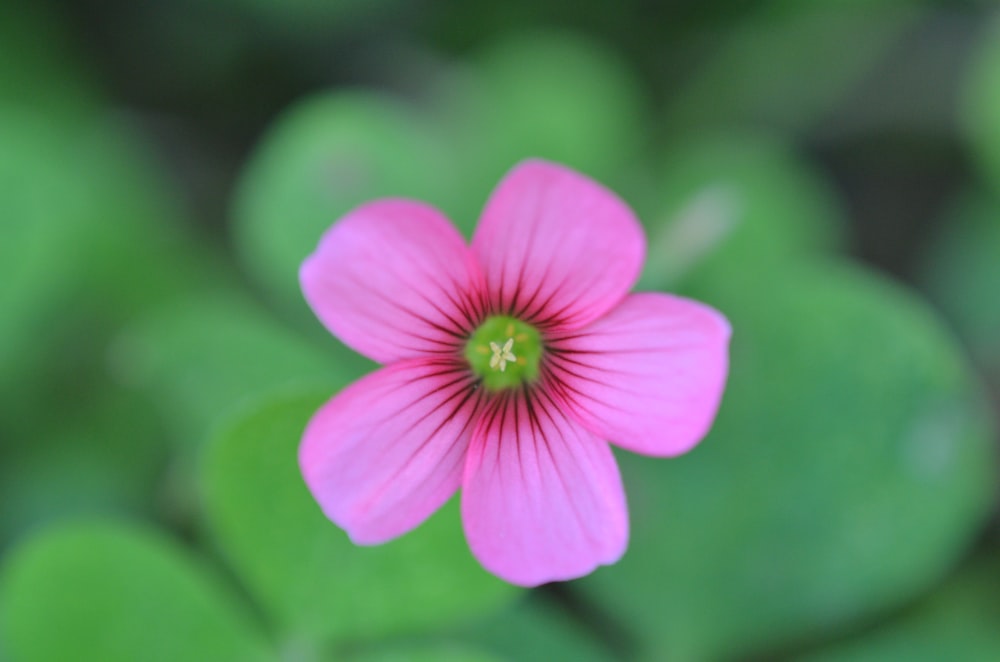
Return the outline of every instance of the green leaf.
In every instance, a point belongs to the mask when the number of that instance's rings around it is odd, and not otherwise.
[[[815,0],[807,3],[787,0],[769,0],[759,4],[724,34],[719,47],[687,76],[685,84],[671,94],[664,119],[667,128],[679,136],[693,129],[752,124],[787,131],[805,131],[830,116],[845,95],[926,11],[916,2],[857,0],[852,2]]]
[[[209,527],[225,555],[284,637],[292,641],[305,640],[321,647],[340,640],[371,638],[429,628],[491,611],[517,594],[517,590],[490,576],[472,558],[464,540],[455,500],[413,532],[383,546],[355,547],[343,532],[325,518],[304,485],[297,465],[297,446],[306,423],[329,394],[278,398],[238,419],[222,431],[207,450],[202,471],[203,492]]]
[[[856,267],[787,265],[763,272],[714,273],[691,292],[724,312],[733,324],[730,379],[720,413],[708,438],[688,455],[670,461],[620,455],[632,517],[632,542],[624,560],[578,583],[581,590],[639,638],[652,659],[738,657],[827,632],[905,602],[939,579],[974,539],[992,507],[996,481],[995,429],[983,393],[955,343],[927,308],[901,289]]]
[[[995,195],[979,192],[970,192],[957,199],[946,213],[937,233],[928,243],[921,279],[933,300],[944,311],[978,359],[1000,380],[1000,307],[997,303],[1000,286],[1000,202]]]
[[[1000,584],[1000,560],[983,558],[901,616],[866,633],[804,658],[811,662],[880,662],[886,660],[905,660],[909,662],[937,662],[943,660],[987,660],[1000,659],[1000,597],[996,589]]]
[[[630,172],[646,137],[647,109],[639,84],[630,68],[614,51],[593,40],[570,33],[551,31],[507,34],[480,54],[472,71],[457,70],[448,81],[438,116],[442,118],[442,140],[451,144],[462,167],[458,186],[467,192],[457,221],[470,233],[488,194],[508,169],[529,156],[550,159],[586,173],[615,188],[631,182]]]
[[[658,177],[653,214],[644,214],[650,237],[647,262],[640,287],[660,289],[707,270],[759,270],[786,256],[839,247],[846,224],[840,204],[830,184],[789,145],[763,134],[715,133],[689,138],[673,146]]]
[[[102,356],[108,328],[147,306],[212,286],[204,247],[183,233],[152,167],[129,137],[122,134],[119,126],[93,114],[64,115],[13,105],[0,107],[0,190],[0,218],[4,218],[4,241],[0,242],[0,357],[0,391],[20,401],[57,362],[52,359],[60,346],[72,345],[72,351],[81,356]]]
[[[163,484],[161,508],[171,521],[185,524],[198,517],[199,505],[195,499],[198,451],[209,441],[216,427],[234,413],[277,391],[316,387],[330,393],[352,381],[374,365],[328,336],[325,348],[274,320],[268,313],[235,292],[192,297],[157,309],[125,329],[112,345],[111,358],[117,376],[145,394],[158,408],[174,450],[174,460]]]
[[[300,264],[315,248],[322,234],[341,216],[361,203],[384,197],[409,197],[440,205],[444,188],[451,184],[437,145],[430,139],[411,109],[389,98],[362,92],[338,92],[311,97],[289,109],[275,124],[257,148],[241,176],[233,205],[236,241],[247,269],[280,303],[306,319],[312,319],[301,296],[297,275]]]
[[[6,366],[0,373],[0,391],[17,389],[7,382],[44,362],[47,340],[60,333],[62,326],[53,326],[48,318],[50,310],[65,302],[64,292],[74,290],[83,264],[79,254],[92,204],[86,170],[80,174],[63,170],[64,164],[73,160],[75,144],[64,126],[54,125],[25,108],[0,105],[0,187],[6,192],[0,198],[0,218],[4,219],[4,240],[0,242],[0,308],[5,312],[0,317],[0,365]]]
[[[8,192],[0,201],[2,216],[9,225],[12,239],[2,247],[0,302],[9,296],[45,300],[50,289],[81,294],[90,302],[99,301],[112,313],[127,312],[205,284],[201,278],[213,271],[203,263],[207,250],[179,229],[183,224],[173,203],[174,196],[162,184],[159,173],[137,141],[117,124],[95,113],[65,117],[11,105],[0,108],[0,181]]]
[[[527,595],[507,608],[459,627],[451,634],[455,640],[471,642],[506,659],[521,662],[548,662],[552,660],[572,660],[576,662],[609,662],[626,656],[614,653],[600,637],[601,633],[586,625],[566,607],[535,592]]]
[[[156,414],[149,402],[135,393],[97,383],[90,385],[89,392],[77,394],[71,403],[50,403],[44,420],[33,420],[11,432],[10,444],[0,463],[0,517],[0,550],[3,543],[44,522],[87,514],[112,514],[147,516],[152,513],[166,460],[166,443]]]
[[[213,295],[183,300],[154,311],[125,330],[113,346],[113,357],[117,371],[130,383],[149,393],[173,427],[173,437],[181,447],[200,447],[207,439],[212,426],[221,418],[265,393],[278,388],[296,388],[305,385],[323,386],[331,392],[361,375],[371,364],[331,339],[325,349],[275,321],[262,310],[235,294]]]
[[[23,542],[6,558],[0,576],[3,601],[0,605],[0,640],[5,641],[13,658],[25,662],[62,662],[66,660],[100,660],[104,662],[175,662],[179,660],[211,660],[240,662],[272,659],[261,635],[218,580],[176,544],[157,533],[124,524],[81,523],[50,529]]]
[[[1000,193],[1000,16],[980,32],[981,40],[971,60],[963,91],[961,110],[962,127],[971,152],[995,193]]]
[[[85,181],[96,199],[76,250],[83,249],[77,277],[93,290],[94,307],[117,320],[130,318],[135,314],[162,303],[181,300],[193,295],[219,291],[238,282],[238,276],[225,260],[220,249],[199,232],[178,204],[180,193],[167,185],[171,177],[154,159],[142,137],[123,130],[113,117],[103,119],[80,137],[70,167],[89,170],[91,181]]]
[[[430,644],[391,645],[348,657],[353,662],[500,662],[503,658],[497,658],[485,652],[463,645],[438,643]]]

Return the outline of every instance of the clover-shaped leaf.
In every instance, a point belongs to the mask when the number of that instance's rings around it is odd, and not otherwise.
[[[936,591],[902,614],[869,631],[804,657],[809,662],[880,662],[884,660],[907,660],[913,662],[934,662],[940,660],[990,660],[1000,658],[1000,631],[996,628],[1000,618],[1000,600],[996,588],[1000,581],[1000,565],[996,558],[979,558]]]
[[[854,267],[786,266],[734,277],[717,272],[699,284],[696,294],[726,313],[734,327],[730,381],[717,421],[708,438],[690,454],[665,464],[621,454],[633,519],[630,552],[618,565],[599,571],[578,585],[644,642],[645,652],[654,657],[714,657],[746,654],[848,624],[912,598],[940,577],[974,539],[992,505],[996,475],[994,429],[985,398],[958,347],[929,309],[899,288]]]
[[[104,662],[175,662],[179,660],[203,660],[245,662],[273,660],[267,644],[234,596],[205,567],[169,539],[138,526],[103,522],[70,524],[50,529],[23,542],[5,559],[0,576],[0,637],[12,658],[25,662],[59,662],[67,660],[100,660]]]
[[[846,223],[834,191],[821,173],[783,141],[760,133],[714,133],[690,137],[673,145],[667,155],[648,211],[643,215],[649,235],[649,257],[641,285],[653,288],[669,288],[706,270],[746,271],[766,268],[782,258],[836,248],[841,243]]]
[[[975,356],[994,377],[1000,379],[1000,308],[997,304],[997,294],[1000,289],[1000,200],[996,194],[981,191],[964,193],[949,209],[935,237],[929,241],[921,278],[930,295],[952,322]]]
[[[129,382],[150,394],[170,423],[172,435],[180,448],[197,448],[204,444],[212,427],[220,418],[264,393],[281,387],[324,386],[337,389],[361,374],[369,363],[345,349],[338,353],[334,342],[328,342],[330,351],[270,317],[265,311],[235,292],[193,297],[154,310],[121,332],[113,349],[114,362]]]

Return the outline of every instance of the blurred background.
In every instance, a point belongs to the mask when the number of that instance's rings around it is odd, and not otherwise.
[[[390,0],[102,0],[5,0],[0,6],[0,660],[946,660],[1000,660],[1000,554],[996,412],[1000,401],[1000,11],[985,1],[851,0],[708,2],[517,0],[493,4]],[[628,201],[646,224],[650,255],[640,286],[698,297],[723,311],[734,325],[731,380],[716,425],[706,441],[682,459],[655,460],[619,453],[633,523],[626,558],[581,580],[527,591],[505,585],[482,570],[468,554],[455,500],[414,533],[379,548],[356,548],[320,514],[301,482],[294,457],[302,427],[320,402],[373,367],[342,346],[315,321],[298,292],[297,266],[333,220],[359,202],[391,194],[419,198],[442,208],[468,236],[492,187],[512,164],[531,155],[557,160],[604,182]]]

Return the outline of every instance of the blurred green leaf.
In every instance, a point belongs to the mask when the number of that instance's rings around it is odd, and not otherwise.
[[[26,540],[5,561],[0,578],[3,594],[0,609],[0,636],[15,659],[25,662],[64,662],[68,660],[99,660],[107,662],[202,660],[245,662],[271,659],[264,641],[234,599],[212,575],[169,540],[144,529],[109,523],[83,523],[58,527]]]
[[[384,648],[351,656],[347,658],[353,662],[499,662],[504,658],[497,658],[485,652],[473,649],[463,645],[451,644],[411,644],[409,645],[389,645]]]
[[[687,84],[680,87],[668,102],[665,123],[670,132],[681,134],[691,130],[747,123],[785,131],[800,131],[808,129],[832,113],[836,104],[872,66],[925,12],[920,3],[894,0],[851,0],[799,2],[795,0],[769,0],[754,7],[753,11],[740,19],[706,61],[692,71]]]
[[[638,636],[651,659],[737,657],[830,631],[908,600],[939,579],[973,540],[992,506],[996,483],[995,430],[983,393],[956,345],[928,309],[904,291],[856,267],[789,266],[756,273],[721,271],[703,279],[691,292],[726,313],[734,328],[730,381],[718,418],[708,438],[689,455],[668,461],[621,454],[633,523],[631,547],[622,562],[577,583],[586,596]]]
[[[654,214],[644,214],[650,237],[647,261],[640,287],[659,289],[708,270],[724,269],[746,271],[762,269],[782,258],[810,251],[835,248],[842,243],[846,222],[834,191],[818,170],[798,156],[788,144],[761,134],[716,133],[689,138],[673,146],[657,180]]]
[[[521,662],[548,662],[554,660],[572,660],[576,662],[609,662],[615,659],[622,659],[623,655],[615,655],[595,631],[576,618],[566,607],[550,599],[540,599],[537,593],[531,593],[504,609],[461,626],[451,635],[458,641],[468,641],[505,659]]]
[[[23,402],[54,364],[55,348],[69,345],[80,356],[101,356],[109,328],[146,306],[179,296],[220,279],[206,258],[209,251],[184,232],[152,165],[120,127],[95,116],[56,117],[35,109],[0,106],[0,203],[5,240],[0,242],[0,357],[0,391],[5,408],[9,402]]]
[[[28,368],[44,361],[45,340],[60,333],[63,327],[53,325],[46,318],[50,309],[68,303],[60,290],[75,291],[79,286],[77,278],[83,266],[78,257],[87,229],[85,225],[92,207],[92,193],[87,171],[69,173],[63,164],[73,161],[74,145],[66,131],[45,121],[26,109],[0,106],[0,191],[0,214],[4,227],[4,240],[0,242],[0,308],[5,312],[0,318],[0,364],[6,366],[0,375],[0,392],[14,388],[6,383],[17,375],[28,373]]]
[[[160,164],[156,163],[140,136],[129,131],[126,125],[111,118],[83,136],[73,166],[91,171],[93,180],[84,184],[93,186],[97,198],[82,244],[80,278],[88,286],[92,284],[95,297],[103,304],[97,310],[122,320],[160,303],[181,300],[193,294],[218,291],[237,282],[236,274],[224,258],[220,249],[197,231],[178,203],[180,196],[169,184],[170,179]]]
[[[629,67],[614,51],[589,38],[563,31],[509,33],[482,52],[470,70],[457,68],[439,93],[442,141],[453,146],[461,171],[457,184],[465,192],[455,221],[470,235],[487,196],[506,171],[518,162],[530,157],[548,158],[586,173],[613,187],[627,186],[645,137],[648,115],[640,84]]]
[[[52,116],[30,108],[0,107],[0,181],[7,193],[2,197],[2,213],[13,239],[4,243],[1,297],[28,297],[37,299],[53,286],[86,294],[89,301],[100,298],[108,312],[126,312],[203,283],[198,277],[217,273],[203,262],[209,251],[183,231],[181,216],[157,169],[123,125],[105,117],[81,114],[71,118]]]
[[[96,108],[97,92],[79,52],[74,48],[66,25],[52,9],[43,3],[20,0],[8,0],[0,5],[0,105],[21,104],[49,113],[72,115]]]
[[[409,197],[440,205],[444,186],[450,183],[440,149],[420,124],[412,111],[393,99],[362,92],[338,92],[309,98],[292,107],[272,128],[255,151],[240,179],[233,205],[236,241],[248,270],[281,304],[306,319],[312,319],[300,292],[297,275],[301,261],[314,250],[322,234],[344,213],[364,202],[383,197]]]
[[[355,547],[343,532],[325,518],[304,485],[297,465],[297,446],[307,421],[330,393],[278,398],[238,419],[222,431],[207,450],[202,473],[204,499],[210,530],[242,579],[287,639],[324,646],[332,642],[372,638],[437,626],[491,611],[516,595],[518,591],[486,573],[472,558],[463,537],[455,500],[413,532],[381,547]]]
[[[981,33],[981,39],[971,60],[964,84],[962,104],[962,124],[969,148],[994,192],[1000,194],[1000,15]]]
[[[154,509],[157,488],[165,465],[166,444],[160,429],[160,422],[149,402],[133,393],[103,384],[93,384],[95,392],[80,394],[72,405],[51,402],[44,421],[34,421],[15,431],[0,465],[0,547],[17,535],[44,522],[87,514],[149,515]]]
[[[815,662],[878,662],[886,660],[905,660],[909,662],[938,662],[942,660],[1000,660],[1000,592],[1000,559],[981,559],[905,614],[866,633],[803,659]]]
[[[277,390],[317,387],[331,392],[349,383],[373,365],[330,337],[326,348],[286,327],[238,293],[218,293],[193,297],[156,309],[123,330],[111,347],[111,363],[118,378],[148,396],[157,405],[176,453],[164,484],[162,508],[171,521],[187,524],[198,515],[199,504],[195,501],[197,452],[211,437],[215,427],[234,412]]]
[[[124,330],[113,347],[112,356],[116,370],[123,380],[149,393],[173,428],[173,437],[181,447],[199,447],[207,440],[213,425],[236,409],[275,389],[321,386],[332,392],[360,376],[371,364],[331,340],[326,349],[272,319],[267,313],[236,294],[213,294],[185,299],[153,311]]]
[[[997,303],[1000,290],[1000,203],[995,195],[977,192],[966,194],[957,200],[946,213],[937,233],[929,242],[921,279],[933,300],[947,315],[978,358],[1000,379],[1000,307]]]

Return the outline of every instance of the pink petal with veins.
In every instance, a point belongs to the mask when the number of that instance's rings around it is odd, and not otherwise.
[[[461,346],[482,305],[482,278],[469,248],[450,222],[434,208],[417,202],[389,199],[360,206],[335,223],[300,269],[300,279],[305,298],[325,326],[348,346],[380,363],[432,354],[452,353]]]
[[[465,532],[472,552],[485,568],[511,583],[527,586],[579,577],[593,571],[597,566],[616,562],[624,552],[628,537],[628,515],[618,467],[608,445],[565,416],[547,395],[536,391],[534,395],[512,394],[493,403],[483,414],[471,441],[463,482],[462,509]]]
[[[359,544],[377,544],[395,537],[419,525],[455,492],[461,479],[465,457],[481,398],[471,387],[472,376],[451,364],[430,360],[408,360],[382,368],[352,384],[325,404],[308,423],[299,452],[299,461],[306,484],[328,518],[347,531],[352,540]]]
[[[493,309],[512,314],[530,323],[576,328],[602,316],[625,296],[639,275],[645,256],[645,239],[640,225],[627,205],[607,189],[586,177],[561,166],[533,159],[516,166],[498,185],[487,204],[473,239],[472,250],[482,266]]]
[[[595,434],[629,450],[647,455],[674,456],[690,450],[709,430],[721,400],[727,376],[730,324],[720,313],[703,304],[667,294],[646,293],[630,295],[611,313],[580,331],[553,336],[548,361],[557,385],[553,387],[574,417]]]

